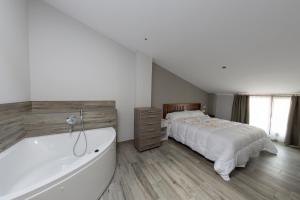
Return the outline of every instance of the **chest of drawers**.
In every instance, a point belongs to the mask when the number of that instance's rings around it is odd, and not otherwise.
[[[135,108],[134,117],[134,142],[135,146],[139,151],[143,151],[149,149],[160,146],[161,138],[161,119],[162,113],[160,109],[147,107],[148,108]]]

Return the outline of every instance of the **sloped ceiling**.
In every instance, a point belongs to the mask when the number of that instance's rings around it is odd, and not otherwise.
[[[257,93],[293,93],[300,92],[300,0],[294,0],[154,0],[44,0],[49,4],[114,40],[133,50],[141,51],[152,56],[155,62],[186,80],[208,92],[215,93],[230,93],[234,92]],[[228,66],[225,71],[220,68],[224,65]]]

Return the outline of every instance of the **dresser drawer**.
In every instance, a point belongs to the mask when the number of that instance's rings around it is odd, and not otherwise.
[[[147,109],[142,109],[140,110],[140,114],[144,115],[151,114],[161,114],[161,110],[156,108],[149,108]]]
[[[152,144],[141,146],[136,146],[136,147],[139,151],[143,151],[158,147],[160,146],[160,143],[154,143],[156,144]]]
[[[159,147],[160,145],[161,137],[159,136],[152,137],[154,136],[148,138],[144,137],[140,138],[141,137],[135,138],[134,143],[136,148],[140,151],[142,151],[156,147]]]
[[[147,132],[160,131],[160,124],[142,125],[138,124],[136,128],[136,131],[142,133]]]
[[[153,137],[159,137],[161,134],[160,130],[148,130],[150,131],[139,132],[139,134],[135,134],[135,138],[145,138],[145,139]]]
[[[154,144],[160,144],[161,139],[160,136],[161,135],[153,137],[138,139],[139,144],[142,146]]]
[[[145,119],[136,121],[137,125],[140,127],[149,126],[153,126],[160,125],[161,123],[161,122],[160,118],[147,118],[149,119]]]
[[[143,113],[145,114],[141,113],[139,116],[140,121],[141,120],[146,120],[157,119],[159,118],[160,120],[161,116],[161,115],[160,111],[159,113],[155,112],[153,113]]]

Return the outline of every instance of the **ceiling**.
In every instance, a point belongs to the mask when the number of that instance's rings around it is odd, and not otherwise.
[[[161,0],[44,0],[48,3],[60,10],[130,49],[143,52],[153,57],[154,62],[208,92],[215,93],[232,93],[236,92],[251,93],[293,93],[300,92],[300,0],[294,0]],[[220,68],[224,65],[228,67],[224,70]]]

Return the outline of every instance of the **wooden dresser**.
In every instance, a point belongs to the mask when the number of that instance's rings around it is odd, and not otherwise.
[[[162,113],[161,109],[146,107],[142,108],[135,108],[134,117],[134,142],[135,146],[139,151],[143,151],[149,149],[160,146],[161,138],[161,121]]]

